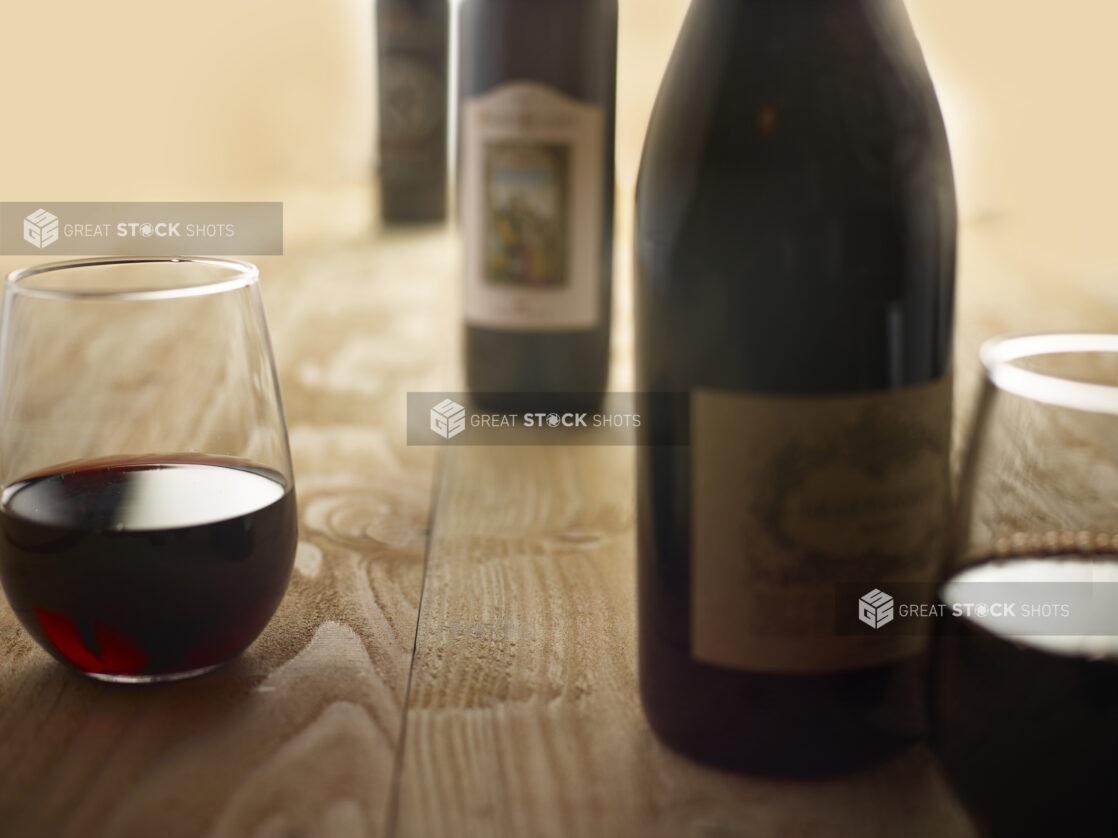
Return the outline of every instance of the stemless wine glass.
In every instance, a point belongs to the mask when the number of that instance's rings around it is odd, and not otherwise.
[[[183,678],[209,671],[244,651],[268,623],[284,594],[293,564],[297,532],[294,487],[285,423],[254,265],[211,258],[104,258],[49,264],[16,272],[7,277],[0,341],[0,576],[11,607],[32,637],[58,660],[96,679],[118,682],[152,682]]]
[[[958,540],[952,565],[939,591],[940,616],[933,665],[934,741],[947,775],[985,833],[998,836],[1118,836],[1118,335],[1048,334],[995,339],[981,348],[985,377],[960,487]]]

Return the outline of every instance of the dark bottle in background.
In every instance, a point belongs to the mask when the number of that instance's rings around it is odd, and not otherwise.
[[[950,502],[948,476],[956,216],[948,146],[934,91],[901,0],[801,0],[692,0],[650,122],[638,184],[636,262],[637,390],[645,391],[638,468],[640,670],[643,704],[654,729],[671,745],[701,759],[747,771],[779,775],[831,774],[879,761],[922,736],[926,639],[887,626],[840,634],[835,620],[857,614],[859,596],[901,580],[930,585],[943,560]]]
[[[518,393],[557,392],[553,405],[594,403],[605,389],[608,369],[613,218],[617,0],[463,0],[460,12],[459,213],[464,242],[466,383],[479,403],[496,408],[516,406]]]
[[[449,0],[377,0],[379,137],[382,217],[385,223],[435,222],[445,220],[447,213],[447,165]]]

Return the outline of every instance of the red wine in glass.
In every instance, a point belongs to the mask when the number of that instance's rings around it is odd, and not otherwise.
[[[56,658],[92,676],[115,680],[164,680],[167,676],[184,677],[219,665],[243,651],[264,628],[284,594],[292,568],[298,533],[294,490],[280,473],[230,458],[179,456],[95,460],[72,464],[22,479],[5,487],[0,504],[0,575],[10,603],[26,629]]]
[[[1118,553],[1049,555],[1020,555],[989,560],[963,569],[940,589],[943,611],[933,658],[933,740],[946,774],[985,835],[1016,837],[1070,835],[1086,838],[1118,836],[1118,637],[1103,635],[1047,634],[1009,636],[993,622],[954,613],[960,587],[951,582],[980,577],[983,583],[1016,586],[1038,579],[1091,578],[1097,584],[1118,585]]]

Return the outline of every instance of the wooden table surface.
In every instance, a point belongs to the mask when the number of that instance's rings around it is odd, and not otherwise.
[[[372,243],[265,263],[263,287],[289,420],[300,510],[300,539],[292,584],[275,619],[242,659],[194,681],[150,687],[107,686],[66,672],[28,639],[6,604],[0,605],[0,835],[13,836],[530,836],[969,836],[972,830],[924,748],[858,776],[822,782],[777,782],[715,771],[688,761],[657,743],[641,713],[636,676],[633,449],[624,446],[452,447],[407,446],[404,431],[406,392],[450,389],[458,378],[454,236],[440,230],[378,235]],[[965,417],[973,400],[976,344],[991,333],[1041,328],[1118,328],[1114,308],[1097,292],[1007,270],[995,258],[996,229],[967,228],[963,235],[957,344],[958,414]],[[630,384],[628,219],[621,213],[614,388]]]

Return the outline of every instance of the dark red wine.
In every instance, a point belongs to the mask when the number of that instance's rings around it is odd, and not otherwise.
[[[637,186],[635,267],[638,391],[643,392],[641,445],[637,454],[640,670],[643,707],[654,729],[668,744],[704,760],[763,774],[819,774],[854,769],[897,752],[922,736],[922,651],[915,639],[881,632],[865,638],[834,636],[834,592],[848,581],[934,581],[946,550],[956,218],[950,159],[935,94],[901,0],[692,0],[651,117]]]
[[[933,742],[950,781],[982,829],[989,835],[1021,838],[1072,834],[1081,838],[1118,836],[1118,635],[1039,635],[1008,637],[997,619],[955,614],[953,608],[969,598],[962,583],[1000,586],[1043,585],[1049,588],[1082,579],[1118,587],[1118,555],[1079,555],[995,559],[967,568],[942,587],[939,600],[943,608],[933,659]],[[1059,619],[1061,602],[1051,603],[1053,617],[1034,619],[1033,625],[1043,627],[1046,619]],[[994,597],[1012,602],[1021,597]],[[1022,616],[1021,603],[1017,603],[1016,616]]]
[[[269,621],[284,593],[292,568],[297,537],[295,491],[279,473],[229,460],[177,457],[86,462],[26,478],[5,488],[0,506],[0,579],[12,607],[27,630],[58,659],[96,676],[155,676],[203,669],[229,660],[247,648]]]

